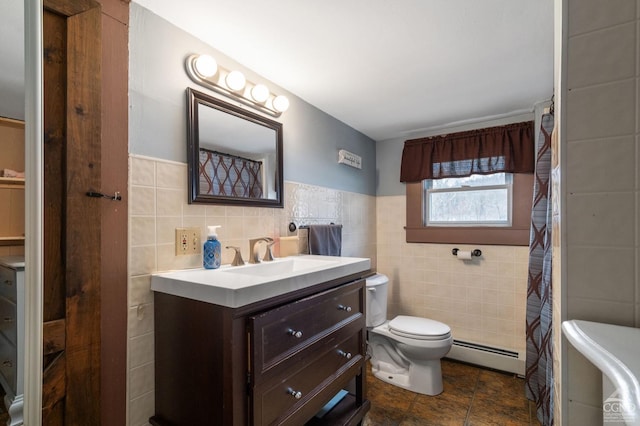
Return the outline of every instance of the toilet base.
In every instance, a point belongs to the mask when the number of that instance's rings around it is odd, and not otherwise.
[[[377,361],[372,358],[372,372],[376,378],[393,385],[418,393],[433,396],[440,394],[443,390],[443,384],[440,359],[434,360],[422,361],[422,365],[410,364],[409,369],[403,368],[397,368],[390,364],[383,361]]]

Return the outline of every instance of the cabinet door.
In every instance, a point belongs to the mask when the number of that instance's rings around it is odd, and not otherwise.
[[[14,270],[6,267],[0,266],[0,295],[5,297],[14,303],[16,300],[16,296],[17,292],[16,287],[17,286],[16,279],[16,274]]]
[[[9,394],[13,397],[15,395],[17,383],[16,381],[17,365],[17,353],[16,346],[8,340],[4,335],[0,334],[0,374],[2,377],[3,386],[8,386],[7,394]]]
[[[364,280],[358,280],[278,307],[249,318],[251,413],[254,425],[300,425],[312,418],[326,403],[356,375],[362,375],[365,362],[365,291]]]
[[[280,371],[291,366],[290,362],[309,358],[309,352],[316,352],[323,339],[344,328],[348,327],[348,334],[352,334],[365,326],[364,313],[364,280],[359,280],[282,306],[250,318],[250,348],[252,359],[252,382],[257,383],[263,380],[263,376],[277,374],[270,369]]]
[[[7,298],[0,296],[0,332],[5,335],[6,338],[14,344],[17,344],[17,311],[16,304],[8,300]]]
[[[281,377],[276,377],[258,386],[253,389],[253,411],[254,425],[298,425],[302,424],[314,416],[353,376],[359,372],[364,364],[364,357],[359,352],[363,333],[357,332],[350,336],[333,342],[318,358],[307,364],[293,364],[286,374]]]

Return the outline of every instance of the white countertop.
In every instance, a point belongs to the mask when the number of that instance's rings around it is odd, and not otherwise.
[[[2,265],[14,269],[24,269],[25,264],[24,260],[24,256],[13,255],[15,256],[0,256],[0,265]]]
[[[640,424],[640,396],[640,328],[629,327],[579,320],[571,320],[562,322],[562,329],[565,336],[573,346],[606,375],[616,388],[619,398],[629,406],[633,405],[636,409],[627,414],[631,416],[625,419],[627,424]]]
[[[352,274],[363,272],[370,269],[370,259],[364,258],[305,255],[281,258],[255,265],[234,266],[224,265],[217,269],[209,270],[200,268],[153,274],[151,278],[151,289],[155,291],[234,308],[260,301]]]

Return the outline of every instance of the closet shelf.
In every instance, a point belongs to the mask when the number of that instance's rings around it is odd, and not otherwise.
[[[24,245],[25,237],[23,236],[0,236],[0,246],[9,246],[20,245]]]
[[[11,188],[18,187],[24,187],[25,182],[25,178],[16,178],[4,177],[0,177],[0,187],[7,187]]]

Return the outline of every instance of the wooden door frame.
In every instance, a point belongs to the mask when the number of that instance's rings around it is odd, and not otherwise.
[[[43,7],[67,18],[67,142],[71,148],[67,150],[66,220],[68,224],[66,234],[67,257],[66,319],[61,326],[60,320],[43,328],[43,341],[60,344],[60,335],[65,349],[65,424],[125,424],[127,400],[126,380],[127,374],[127,254],[128,100],[128,34],[129,0],[44,0]],[[85,197],[88,190],[120,193],[121,201],[115,202]],[[52,395],[60,389],[53,388]]]
[[[98,343],[102,339],[101,352],[94,347],[89,356],[100,361],[100,368],[91,369],[91,388],[98,395],[79,394],[85,402],[89,397],[99,402],[100,414],[84,424],[125,424],[127,400],[126,378],[127,374],[127,248],[128,106],[128,36],[129,0],[43,0],[25,2],[25,55],[26,175],[26,242],[25,246],[26,276],[26,341],[27,349],[25,359],[25,424],[36,426],[42,424],[43,308],[43,236],[46,231],[43,226],[43,44],[43,6],[64,16],[74,16],[93,9],[93,27],[86,26],[82,29],[95,39],[108,40],[100,58],[100,49],[94,49],[91,62],[102,65],[102,92],[94,85],[84,84],[97,76],[77,68],[78,74],[71,83],[81,92],[97,101],[90,111],[93,122],[100,120],[99,108],[101,97],[103,135],[94,127],[101,140],[102,181],[109,184],[100,188],[100,180],[90,179],[97,189],[107,193],[120,192],[123,201],[118,203],[82,198],[86,189],[80,184],[74,186],[77,193],[69,206],[82,206],[87,202],[100,206],[102,225],[98,219],[93,223],[82,218],[85,224],[101,230],[102,241],[98,236],[90,250],[102,250],[101,269],[88,275],[90,281],[107,284],[93,289],[90,304],[98,309],[89,313],[85,304],[81,303],[82,313],[91,317],[90,330],[98,330],[93,337]],[[87,107],[78,102],[68,111],[81,121],[86,119]],[[92,96],[85,93],[87,86],[92,87]],[[75,281],[81,288],[84,280],[80,278]],[[78,37],[82,44],[91,38]],[[99,175],[96,168],[94,163],[93,175]],[[100,4],[103,13],[99,19]],[[82,21],[82,17],[76,16],[76,21]]]
[[[66,93],[44,102],[65,102],[64,135],[63,163],[62,226],[63,237],[62,254],[64,280],[54,284],[65,288],[45,293],[43,304],[45,314],[43,328],[44,355],[54,358],[48,362],[43,373],[43,422],[70,425],[99,424],[100,417],[101,339],[100,319],[101,285],[101,207],[100,200],[87,197],[85,193],[101,189],[101,127],[102,121],[101,86],[101,5],[93,0],[72,1],[62,0],[44,0],[44,9],[63,17],[66,22]],[[64,293],[64,317],[47,320],[47,302],[46,295],[57,291]]]

